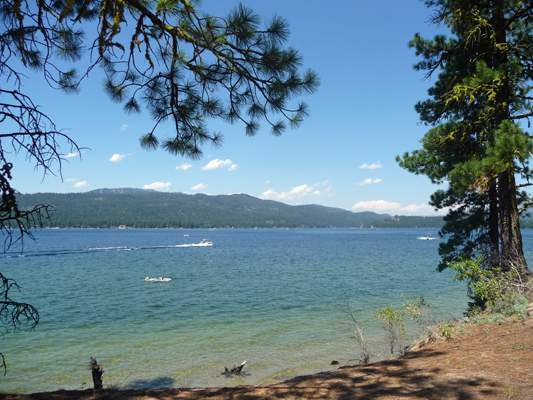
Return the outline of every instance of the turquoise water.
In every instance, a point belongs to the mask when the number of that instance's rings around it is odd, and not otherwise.
[[[346,316],[339,310],[348,298],[376,352],[387,347],[384,333],[371,317],[375,309],[391,304],[401,305],[401,295],[414,300],[422,295],[432,306],[431,313],[439,318],[461,317],[467,302],[465,284],[453,282],[451,272],[438,273],[435,269],[438,261],[437,249],[440,240],[418,240],[427,235],[437,237],[437,230],[396,229],[392,230],[355,229],[234,230],[45,230],[36,232],[37,243],[26,242],[23,256],[16,252],[1,256],[2,273],[18,282],[23,291],[14,298],[34,304],[40,312],[41,322],[35,330],[6,334],[0,344],[8,365],[7,375],[0,378],[0,391],[21,393],[92,387],[89,358],[94,356],[105,371],[104,386],[119,388],[224,386],[272,382],[302,374],[329,370],[332,359],[349,365],[358,353],[351,338]],[[246,359],[243,376],[228,378],[220,372]],[[173,278],[170,282],[144,282],[144,276]],[[213,247],[190,247],[205,238],[213,240]],[[533,235],[525,231],[526,248]]]

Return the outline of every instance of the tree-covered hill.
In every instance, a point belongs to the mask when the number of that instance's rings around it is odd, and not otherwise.
[[[241,227],[245,228],[262,227],[285,227],[289,228],[310,227],[335,227],[339,228],[364,226],[391,216],[367,212],[354,213],[346,210],[315,205],[292,206],[269,200],[263,200],[243,194],[212,196],[203,194],[165,193],[151,190],[133,189],[100,189],[84,193],[56,194],[52,193],[23,194],[16,196],[22,208],[29,208],[38,204],[50,204],[53,208],[51,220],[45,222],[45,227],[108,228],[124,225],[128,227],[147,228],[181,227],[188,228]]]

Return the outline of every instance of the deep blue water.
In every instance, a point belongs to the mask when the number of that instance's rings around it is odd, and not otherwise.
[[[372,316],[375,310],[389,304],[402,305],[402,295],[409,299],[425,298],[436,318],[461,317],[467,302],[465,283],[453,282],[451,270],[439,274],[435,268],[438,262],[437,248],[440,240],[419,240],[427,235],[437,237],[437,230],[397,229],[362,229],[233,230],[44,230],[36,232],[37,242],[26,242],[23,254],[16,250],[0,256],[2,273],[16,280],[23,290],[15,297],[39,308],[41,322],[35,330],[6,334],[0,344],[8,365],[7,375],[0,378],[0,391],[29,392],[90,387],[89,357],[94,356],[104,369],[104,384],[108,387],[190,387],[264,383],[328,369],[332,359],[349,364],[357,352],[346,324],[347,318],[339,309],[349,300],[367,335],[375,340],[376,349],[382,345],[383,333]],[[228,368],[247,359],[244,376],[230,379],[220,374],[226,364]],[[533,244],[531,231],[523,231],[526,253]],[[146,276],[171,278],[171,282],[144,282]],[[213,247],[191,247],[205,238],[213,240]]]

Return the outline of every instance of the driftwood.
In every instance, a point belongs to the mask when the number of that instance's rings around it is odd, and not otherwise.
[[[102,378],[103,370],[98,364],[96,360],[92,357],[91,356],[90,367],[92,372],[92,376],[94,385],[94,391],[97,391],[103,389],[103,383]]]
[[[243,361],[239,366],[235,366],[235,364],[231,370],[229,369],[225,366],[225,371],[222,373],[225,374],[240,374],[242,370],[242,369],[246,363],[246,361]]]

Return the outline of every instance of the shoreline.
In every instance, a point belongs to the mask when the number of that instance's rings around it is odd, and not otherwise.
[[[523,321],[510,321],[488,324],[466,324],[461,332],[456,329],[449,340],[438,340],[409,352],[402,358],[380,361],[364,365],[342,367],[332,371],[300,376],[282,382],[264,385],[189,389],[172,388],[162,389],[141,389],[117,390],[105,389],[95,395],[92,389],[80,391],[59,391],[31,394],[0,394],[0,400],[65,400],[69,399],[84,400],[97,399],[120,400],[165,400],[180,399],[193,400],[207,398],[218,400],[232,400],[281,398],[286,399],[325,399],[369,398],[414,400],[422,398],[477,399],[499,399],[503,398],[524,399],[533,398],[533,368],[533,318]]]

